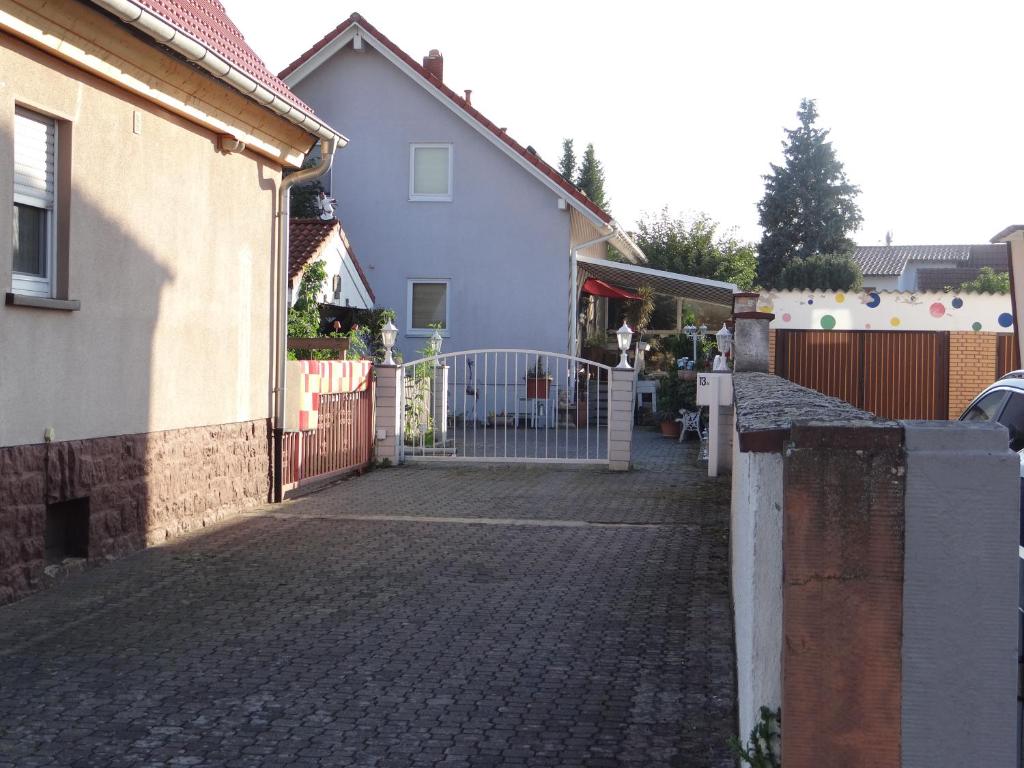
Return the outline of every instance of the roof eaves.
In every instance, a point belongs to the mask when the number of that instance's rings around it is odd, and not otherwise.
[[[171,20],[134,0],[90,0],[93,4],[112,14],[126,24],[140,31],[159,45],[164,46],[193,64],[203,69],[249,99],[281,116],[317,138],[337,142],[340,149],[349,142],[343,135],[316,117],[310,109],[286,88],[280,93],[261,84],[257,80]]]

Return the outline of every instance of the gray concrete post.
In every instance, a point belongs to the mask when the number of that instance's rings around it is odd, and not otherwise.
[[[609,378],[608,403],[609,435],[608,455],[609,459],[609,469],[615,471],[623,471],[631,469],[631,447],[634,411],[634,387],[637,371],[630,369],[615,369],[611,370]]]
[[[401,436],[401,420],[400,416],[401,400],[399,388],[402,378],[402,367],[379,365],[375,367],[376,379],[375,412],[376,458],[381,461],[385,459],[396,465],[400,462]]]
[[[758,312],[747,312],[734,315],[735,327],[733,344],[734,372],[760,372],[767,373],[769,369],[769,325],[774,318],[774,314]]]

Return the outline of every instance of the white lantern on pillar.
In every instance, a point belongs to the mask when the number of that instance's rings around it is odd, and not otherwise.
[[[383,345],[385,349],[385,358],[383,364],[391,366],[395,365],[392,353],[397,337],[398,329],[390,319],[387,324],[381,328],[381,336]]]
[[[627,357],[627,353],[632,341],[633,331],[625,321],[616,333],[618,345],[621,355],[620,362],[616,367],[620,369],[631,369]]]

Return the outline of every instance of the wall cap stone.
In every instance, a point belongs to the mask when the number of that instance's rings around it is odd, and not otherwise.
[[[836,398],[830,397],[770,374],[758,372],[737,372],[733,377],[736,426],[741,452],[781,452],[794,424],[815,424],[846,428],[859,424],[893,428],[897,423],[879,418]]]

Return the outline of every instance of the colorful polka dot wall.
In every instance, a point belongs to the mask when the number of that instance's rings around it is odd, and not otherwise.
[[[870,287],[864,291],[852,292],[771,291],[759,298],[758,307],[763,310],[771,309],[775,317],[772,328],[827,330],[924,331],[976,331],[1005,333],[1014,331],[1014,319],[1009,296],[997,294],[958,294],[943,292],[921,292],[876,290]]]

